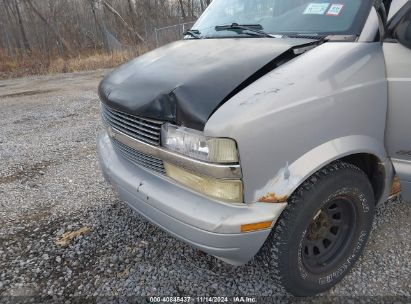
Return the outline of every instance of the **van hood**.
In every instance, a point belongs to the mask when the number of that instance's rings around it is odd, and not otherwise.
[[[167,121],[202,131],[208,119],[219,106],[250,84],[283,63],[295,57],[293,49],[313,42],[313,40],[301,39],[238,38],[234,39],[220,39],[186,40],[178,41],[152,51],[125,64],[105,77],[99,87],[100,98],[103,103],[117,110],[133,115],[160,120]]]

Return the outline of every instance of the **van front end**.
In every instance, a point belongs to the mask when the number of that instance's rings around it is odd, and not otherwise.
[[[287,204],[267,204],[263,203],[245,204],[243,200],[243,185],[239,163],[221,164],[211,163],[192,158],[159,145],[155,145],[128,135],[135,119],[126,114],[111,110],[110,118],[103,114],[107,129],[100,136],[98,143],[100,162],[105,178],[113,187],[123,201],[151,222],[175,237],[192,246],[234,265],[240,265],[249,261],[259,250],[268,236],[273,225]],[[219,155],[227,161],[233,162],[233,154],[229,147],[236,149],[232,141],[214,143],[223,150],[219,152],[214,149],[214,157]],[[137,126],[142,126],[144,120],[139,120],[133,130],[143,138],[145,133],[139,133]],[[155,131],[153,122],[148,122],[144,128]],[[112,128],[111,123],[115,124],[118,128]],[[193,140],[198,139],[197,131]],[[120,125],[124,128],[124,132],[120,131]],[[203,152],[206,147],[199,147]],[[187,131],[183,134],[187,138]]]
[[[294,296],[309,296],[326,291],[342,280],[362,254],[371,231],[376,204],[388,200],[394,175],[394,168],[385,146],[386,126],[389,93],[386,64],[382,43],[383,31],[391,1],[342,0],[336,3],[301,0],[214,0],[183,40],[171,43],[130,61],[108,75],[99,86],[102,117],[106,128],[98,143],[101,166],[105,176],[124,201],[149,220],[178,239],[233,265],[243,265],[261,251],[267,271],[274,271],[280,285]]]

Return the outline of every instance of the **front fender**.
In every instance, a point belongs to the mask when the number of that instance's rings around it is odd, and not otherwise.
[[[391,179],[391,173],[384,146],[378,141],[368,136],[358,135],[353,135],[332,140],[317,147],[306,153],[291,164],[287,163],[277,173],[263,188],[256,190],[252,200],[254,202],[260,201],[261,202],[278,203],[287,201],[288,197],[306,180],[317,171],[334,161],[350,155],[366,153],[364,154],[370,154],[376,157],[385,170],[384,175],[388,175]]]
[[[337,42],[323,44],[284,64],[253,83],[220,107],[210,118],[205,127],[205,134],[209,136],[234,138],[238,144],[245,191],[244,198],[246,203],[251,203],[262,197],[270,201],[270,195],[275,194],[280,201],[289,195],[309,176],[320,168],[336,159],[355,153],[368,153],[377,156],[382,162],[386,162],[386,155],[384,147],[385,125],[387,109],[387,86],[384,57],[380,43],[344,43]],[[277,187],[271,187],[275,180]]]

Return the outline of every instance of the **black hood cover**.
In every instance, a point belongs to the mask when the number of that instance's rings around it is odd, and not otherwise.
[[[177,41],[148,53],[125,64],[110,74],[100,83],[99,94],[102,102],[115,109],[134,115],[172,122],[178,125],[182,125],[202,131],[207,121],[212,114],[232,92],[269,64],[294,47],[312,42],[312,40],[293,39],[243,38],[241,39],[219,39],[187,40]]]

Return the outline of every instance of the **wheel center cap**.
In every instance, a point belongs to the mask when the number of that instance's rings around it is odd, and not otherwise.
[[[316,215],[311,223],[310,223],[307,235],[307,239],[313,241],[318,240],[322,238],[327,234],[330,227],[330,221],[326,213],[322,211],[319,211]]]

